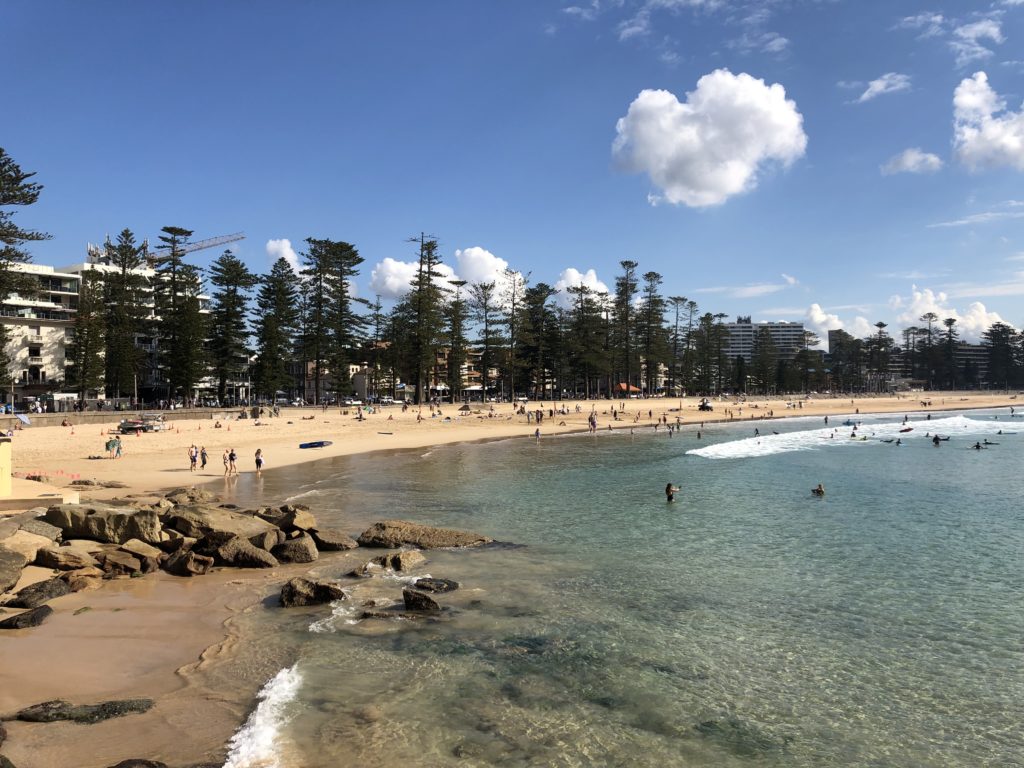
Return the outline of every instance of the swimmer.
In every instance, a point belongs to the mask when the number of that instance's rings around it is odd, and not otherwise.
[[[668,483],[665,489],[666,497],[668,502],[673,502],[674,498],[674,494],[680,491],[680,488],[674,486],[670,483]]]
[[[823,484],[819,483],[816,488],[812,489],[812,494],[816,496],[823,497],[825,494],[825,490]]]

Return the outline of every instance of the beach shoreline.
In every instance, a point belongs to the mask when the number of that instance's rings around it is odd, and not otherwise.
[[[238,640],[232,619],[241,612],[259,609],[285,579],[308,570],[308,566],[286,566],[254,573],[229,568],[201,578],[181,579],[160,572],[141,579],[115,580],[96,592],[77,593],[53,600],[54,617],[41,626],[0,636],[4,658],[18,658],[17,670],[6,664],[0,675],[0,713],[57,697],[78,703],[146,695],[158,701],[153,711],[91,726],[14,724],[4,751],[16,765],[61,766],[71,763],[104,766],[128,757],[173,757],[172,766],[222,758],[227,741],[245,718],[247,707],[264,681],[248,681],[228,696],[195,687],[212,660],[229,656]],[[210,418],[172,422],[169,432],[123,437],[126,454],[119,460],[83,458],[107,437],[81,428],[49,427],[19,431],[14,440],[14,471],[24,473],[55,467],[61,471],[44,472],[59,485],[85,478],[124,483],[123,488],[81,487],[84,499],[144,499],[154,490],[193,485],[215,491],[232,486],[221,472],[221,447],[234,447],[241,457],[240,472],[253,475],[252,453],[259,446],[269,458],[271,470],[339,456],[420,449],[437,445],[533,437],[536,423],[511,414],[511,404],[496,404],[493,418],[488,410],[455,417],[455,407],[441,406],[441,417],[393,408],[364,416],[290,408],[266,427],[235,420],[213,431]],[[546,401],[540,437],[586,432],[590,405],[596,408],[599,430],[653,430],[655,422],[682,420],[681,437],[692,444],[699,430],[754,421],[818,417],[840,426],[841,418],[905,412],[912,421],[926,421],[930,412],[1016,407],[1016,394],[918,393],[912,398],[836,398],[803,400],[803,406],[787,407],[796,398],[748,398],[746,402],[714,401],[712,413],[697,412],[698,399],[627,400],[623,419],[611,422],[611,409],[624,401],[587,401],[567,403],[568,415],[547,416],[551,403]],[[218,439],[206,472],[189,472],[187,448],[208,435]],[[322,450],[297,448],[298,441],[329,438],[333,444]],[[26,569],[25,581],[46,577],[39,569]],[[173,749],[187,739],[188,749],[176,754]],[[280,504],[284,499],[265,499],[266,504]]]

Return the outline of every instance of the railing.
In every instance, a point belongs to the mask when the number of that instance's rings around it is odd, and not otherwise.
[[[33,365],[42,365],[44,361],[43,356],[28,356],[28,364]]]
[[[42,343],[44,338],[41,334],[25,334],[25,341],[28,343]]]

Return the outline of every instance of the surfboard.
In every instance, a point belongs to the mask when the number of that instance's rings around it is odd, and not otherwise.
[[[323,440],[319,441],[315,441],[304,443],[299,444],[299,449],[304,449],[321,448],[326,447],[332,445],[332,441]]]

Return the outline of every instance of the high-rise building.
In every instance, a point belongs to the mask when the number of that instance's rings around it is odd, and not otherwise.
[[[792,360],[805,345],[805,331],[803,323],[785,321],[753,323],[750,316],[741,316],[733,323],[723,324],[728,332],[725,347],[725,353],[731,361],[741,356],[746,363],[750,363],[756,347],[756,340],[761,329],[766,329],[773,345],[777,359],[784,360]]]

